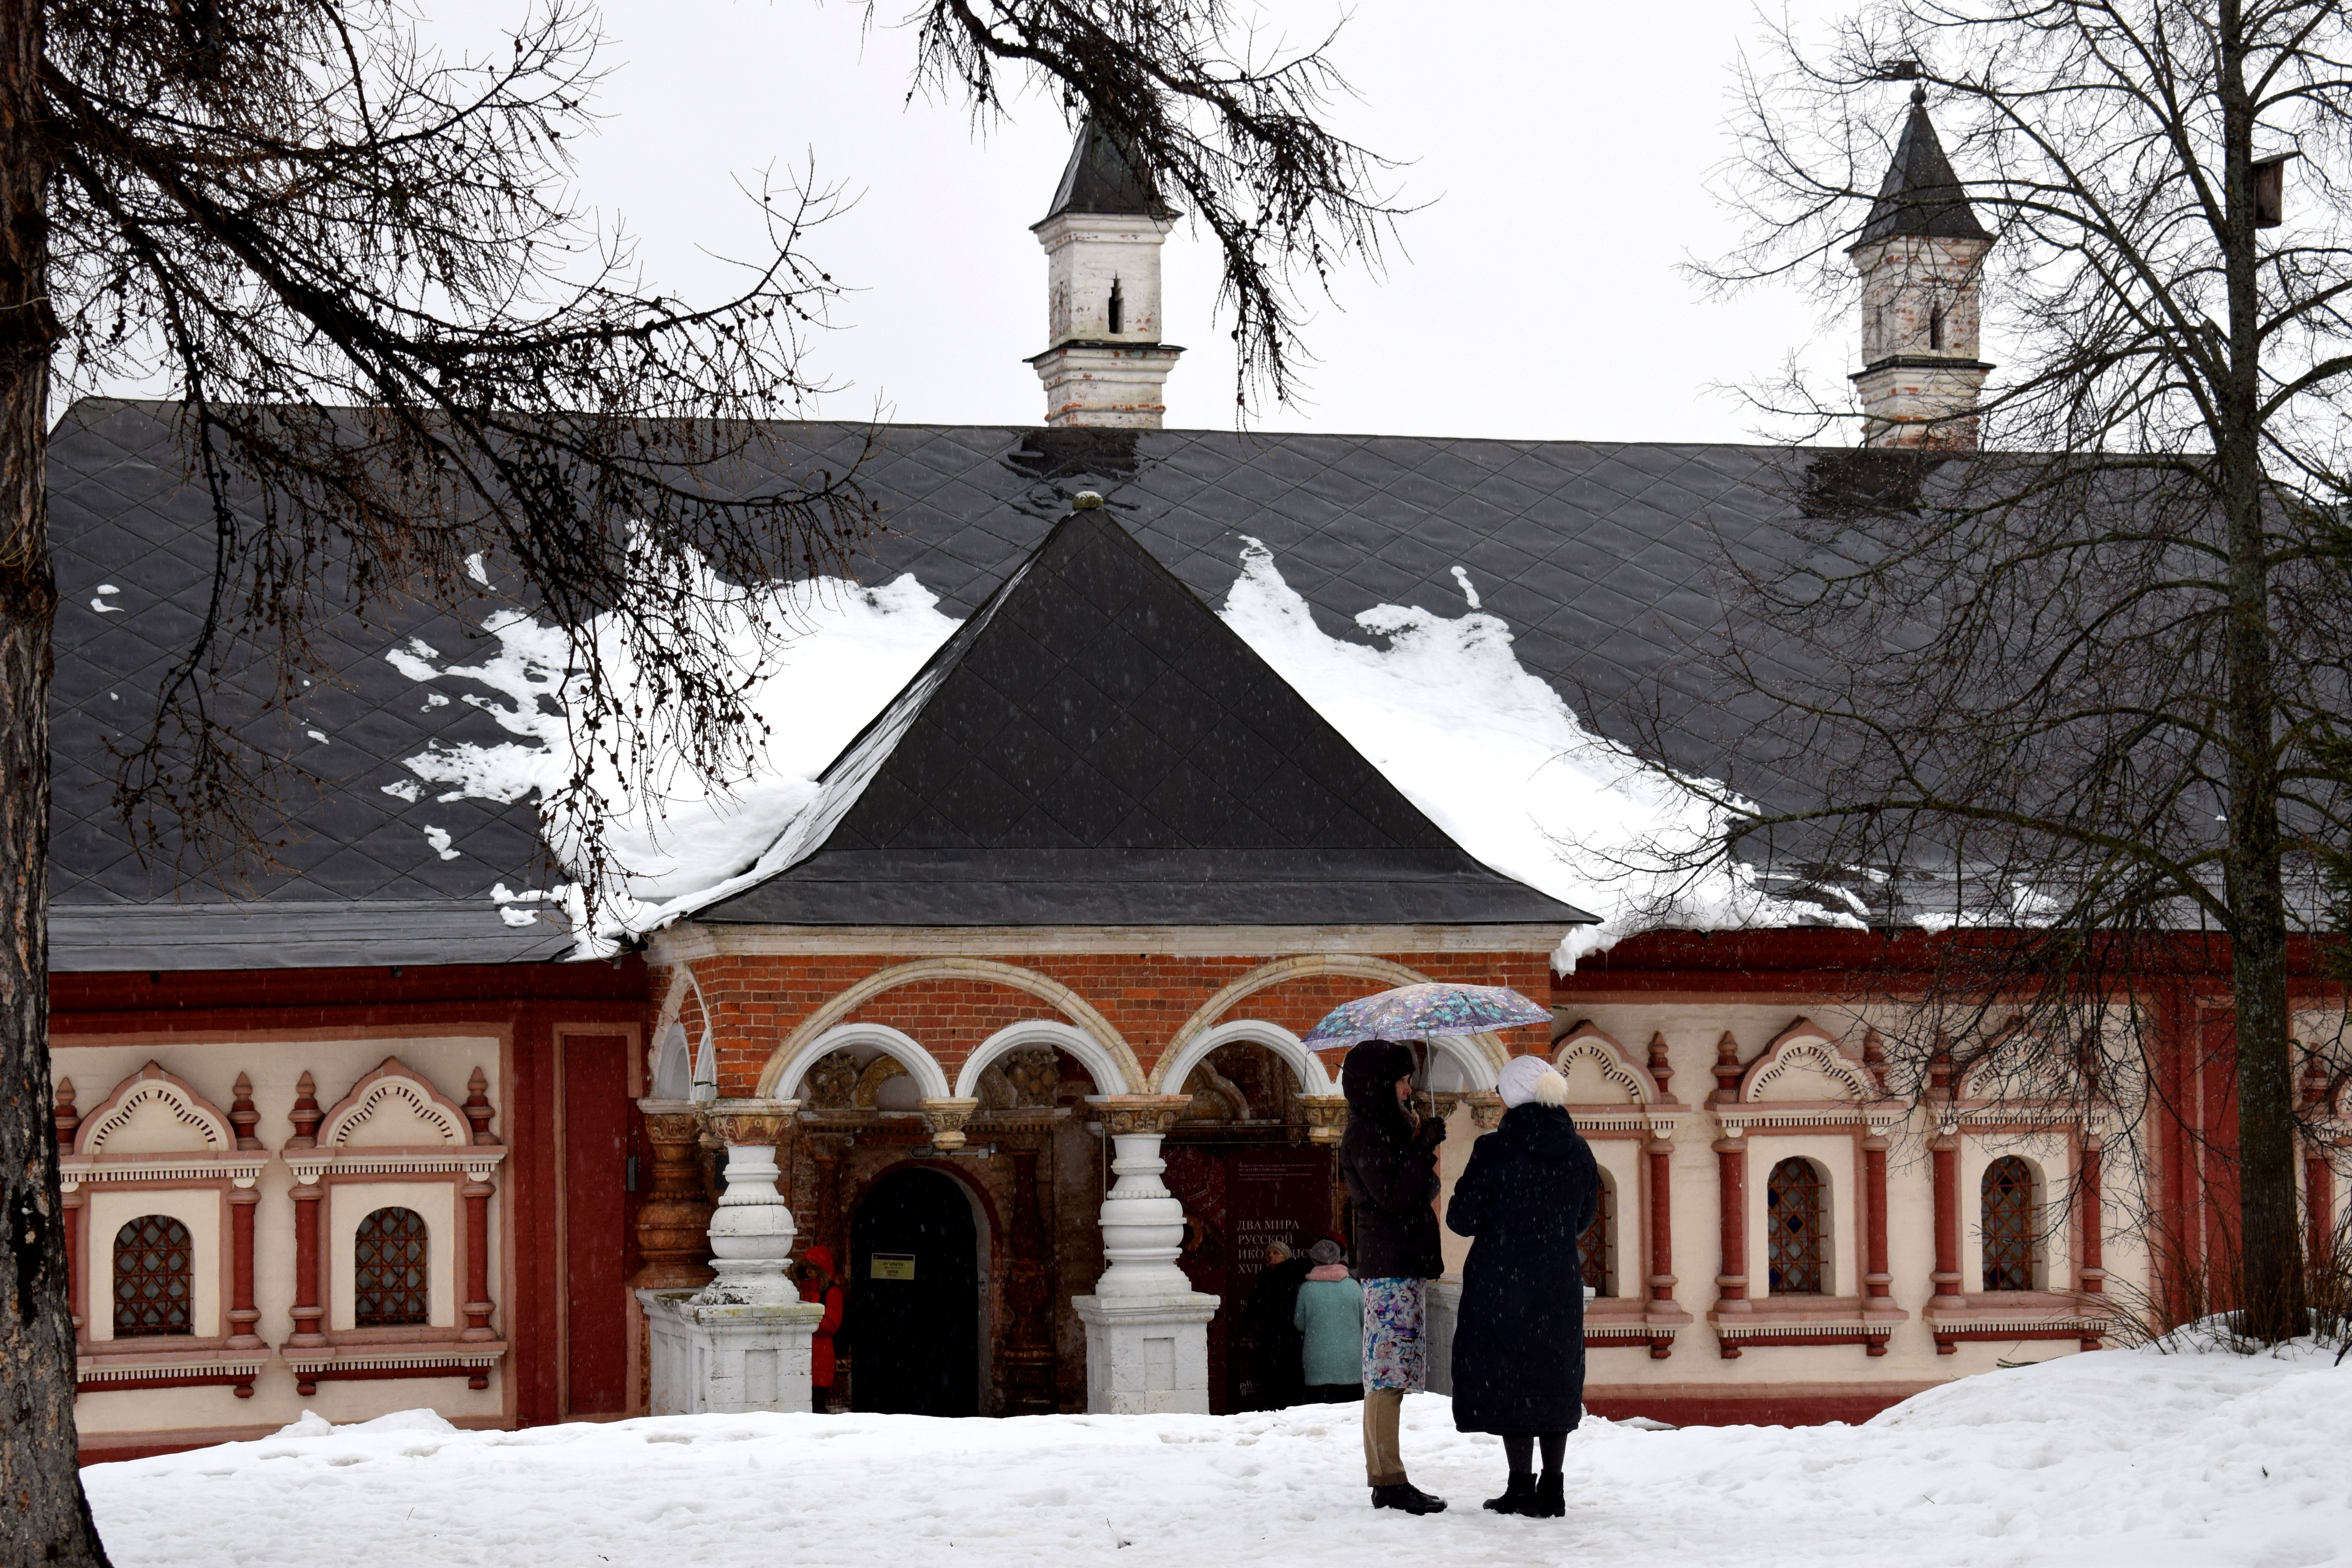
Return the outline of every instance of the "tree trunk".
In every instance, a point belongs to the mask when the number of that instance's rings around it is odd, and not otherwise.
[[[46,296],[46,158],[42,148],[37,74],[43,48],[43,0],[0,0],[0,1254],[7,1271],[0,1331],[0,1563],[102,1564],[107,1561],[79,1483],[74,1410],[75,1353],[67,1298],[66,1256],[48,1068],[46,906],[48,845],[50,641],[56,595],[47,551],[44,468],[49,352],[58,329]]]
[[[2243,23],[2238,0],[2223,0],[2219,11],[2226,217],[2223,248],[2229,313],[2229,363],[2217,450],[2229,555],[2226,648],[2230,796],[2225,866],[2230,909],[2238,1097],[2242,1327],[2266,1343],[2292,1338],[2306,1327],[2297,1205],[2276,727],[2262,476],[2259,305],[2252,168],[2253,108],[2245,86]]]

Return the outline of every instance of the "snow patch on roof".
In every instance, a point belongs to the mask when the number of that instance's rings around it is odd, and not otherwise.
[[[1262,542],[1250,539],[1221,616],[1329,722],[1467,852],[1499,871],[1562,900],[1604,916],[1601,924],[1570,929],[1552,958],[1560,973],[1633,931],[1665,925],[1703,931],[1819,921],[1820,910],[1763,896],[1739,870],[1680,871],[1678,862],[1722,837],[1721,816],[1584,726],[1557,691],[1518,662],[1507,622],[1479,609],[1452,619],[1415,606],[1379,605],[1356,616],[1357,625],[1387,643],[1380,647],[1327,636]]]
[[[1261,542],[1249,540],[1220,616],[1464,849],[1499,871],[1605,918],[1566,933],[1553,961],[1560,970],[1643,928],[1723,929],[1822,920],[1823,910],[1764,896],[1735,868],[1696,877],[1674,871],[1675,858],[1720,835],[1719,816],[1581,725],[1557,691],[1517,661],[1507,623],[1483,609],[1463,574],[1469,613],[1452,619],[1415,606],[1379,605],[1356,617],[1384,647],[1328,637]],[[656,929],[772,876],[814,848],[834,818],[816,782],[960,626],[910,574],[875,589],[834,578],[721,595],[714,622],[745,668],[749,709],[764,725],[748,766],[723,788],[708,788],[682,763],[624,780],[579,731],[587,694],[563,633],[515,614],[485,623],[498,647],[475,665],[441,664],[434,648],[415,640],[385,657],[419,682],[470,681],[494,695],[463,694],[516,738],[498,744],[438,745],[404,763],[449,799],[540,800],[547,841],[576,876],[580,834],[546,809],[584,764],[605,810],[604,845],[622,879],[583,929],[583,956],[610,952],[614,940]],[[622,690],[635,687],[617,628],[602,619],[590,628]],[[762,621],[793,628],[780,643],[754,631]]]
[[[674,756],[646,778],[623,778],[574,720],[587,718],[587,688],[563,632],[516,614],[486,622],[497,647],[474,665],[439,664],[432,649],[415,641],[386,656],[400,671],[420,680],[465,681],[488,689],[461,695],[515,738],[499,743],[442,744],[404,761],[422,779],[446,787],[441,799],[473,798],[509,803],[535,795],[542,805],[542,829],[560,860],[581,875],[578,825],[553,819],[548,808],[584,764],[595,797],[604,803],[605,851],[622,878],[594,918],[598,952],[614,937],[651,929],[733,888],[815,795],[815,778],[960,624],[939,611],[937,599],[909,574],[873,589],[834,577],[713,596],[709,628],[730,646],[745,675],[747,708],[765,727],[748,741],[751,761],[724,788],[709,788]],[[624,693],[651,689],[631,665],[618,626],[609,615],[591,624],[605,667]],[[760,626],[791,627],[781,640]]]

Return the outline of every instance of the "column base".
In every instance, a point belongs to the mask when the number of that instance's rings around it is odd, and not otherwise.
[[[1091,1414],[1207,1414],[1210,1410],[1206,1326],[1220,1307],[1219,1296],[1190,1292],[1155,1297],[1073,1297],[1073,1306],[1087,1327],[1087,1410]]]
[[[824,1310],[820,1303],[698,1304],[689,1291],[641,1289],[634,1293],[646,1311],[650,1344],[650,1415],[806,1411],[811,1407],[811,1344]]]

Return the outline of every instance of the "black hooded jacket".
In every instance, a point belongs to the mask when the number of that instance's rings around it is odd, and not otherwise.
[[[1360,1279],[1435,1278],[1443,1272],[1438,1224],[1433,1205],[1439,1190],[1434,1141],[1418,1134],[1395,1098],[1394,1082],[1415,1069],[1411,1048],[1396,1042],[1368,1041],[1353,1048],[1342,1066],[1341,1079],[1350,1115],[1339,1155],[1353,1208],[1356,1273]]]
[[[1496,1131],[1478,1140],[1447,1207],[1447,1227],[1471,1239],[1452,1354],[1453,1402],[1457,1430],[1504,1434],[1572,1430],[1580,1420],[1584,1373],[1582,1272],[1579,1238],[1595,1215],[1600,1184],[1594,1155],[1564,1110],[1528,1103],[1508,1110]]]

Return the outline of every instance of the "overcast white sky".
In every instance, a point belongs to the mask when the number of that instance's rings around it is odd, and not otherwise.
[[[1714,302],[1678,268],[1689,256],[1719,254],[1738,237],[1733,217],[1707,194],[1707,174],[1727,155],[1733,62],[1761,37],[1749,0],[1681,0],[1672,6],[1490,3],[1444,6],[1369,0],[1345,23],[1332,54],[1361,95],[1338,110],[1343,131],[1410,165],[1395,176],[1402,195],[1431,205],[1408,219],[1385,275],[1342,274],[1310,321],[1307,402],[1262,413],[1264,428],[1597,439],[1750,439],[1757,417],[1720,386],[1769,374],[1793,352],[1832,376],[1852,362],[1854,331],[1789,292]],[[817,346],[819,370],[844,387],[816,412],[859,418],[877,405],[897,421],[1030,424],[1042,418],[1043,395],[1024,359],[1045,345],[1045,259],[1027,226],[1042,216],[1071,140],[1054,105],[1034,98],[982,140],[958,104],[906,103],[913,39],[841,0],[604,0],[612,72],[596,101],[609,118],[580,149],[583,196],[638,233],[649,280],[690,296],[723,287],[724,272],[703,253],[753,248],[738,178],[807,160],[858,200],[812,240],[814,257],[856,289]],[[1171,426],[1218,427],[1234,424],[1229,327],[1212,322],[1216,275],[1210,247],[1181,226],[1166,245],[1168,337],[1191,349],[1168,383]],[[1330,0],[1266,0],[1267,37],[1313,37],[1337,14]],[[469,29],[507,13],[509,0],[427,0],[428,13]]]

